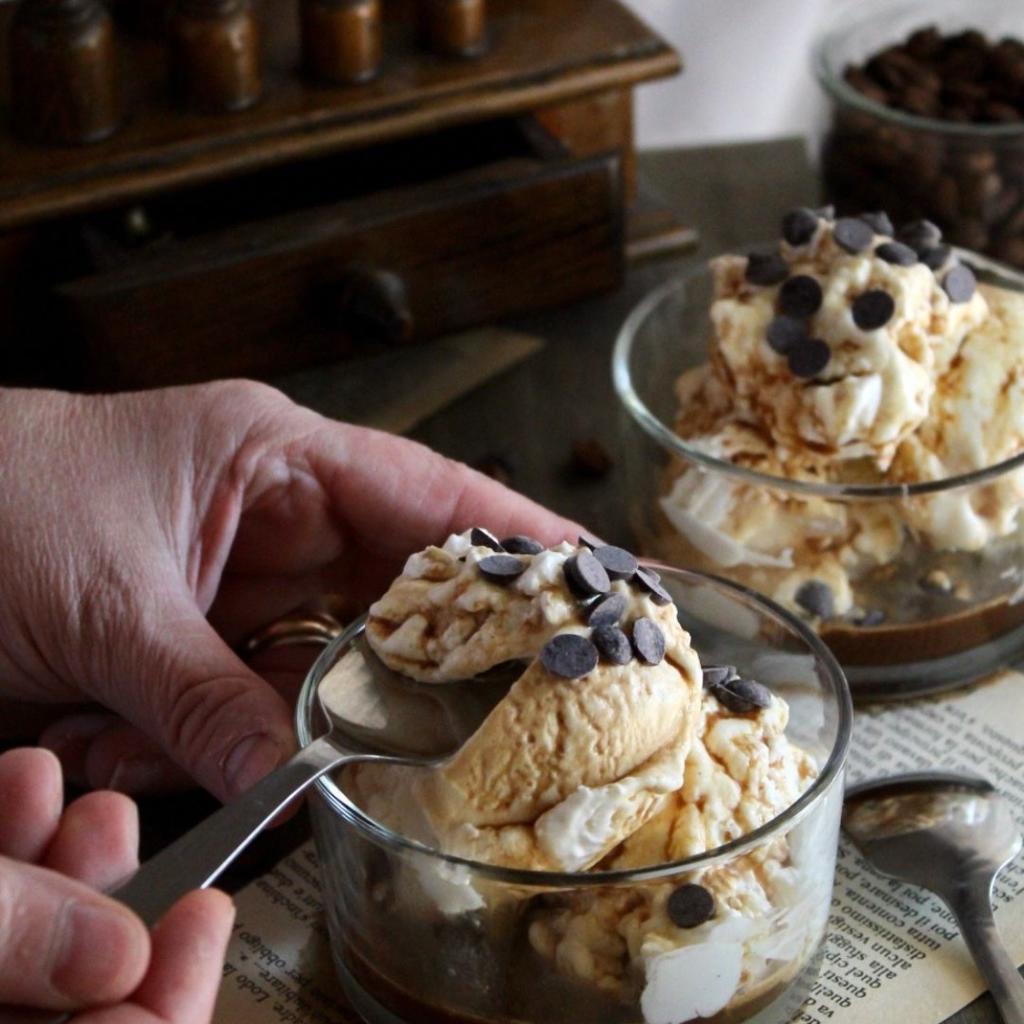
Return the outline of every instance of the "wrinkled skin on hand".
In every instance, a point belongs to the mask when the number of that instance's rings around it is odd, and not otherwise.
[[[0,734],[23,734],[29,710],[48,721],[39,741],[57,753],[71,779],[137,793],[161,790],[190,776],[224,800],[236,795],[288,756],[294,743],[287,702],[233,653],[232,644],[319,593],[338,593],[363,604],[381,592],[411,552],[477,523],[501,535],[524,531],[551,545],[580,529],[483,476],[410,441],[324,419],[268,387],[247,382],[222,383],[113,396],[78,396],[46,391],[0,391],[0,536],[4,537],[0,593]]]

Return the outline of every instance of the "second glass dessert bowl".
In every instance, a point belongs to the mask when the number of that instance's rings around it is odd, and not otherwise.
[[[679,1024],[699,1020],[779,1024],[791,1020],[816,972],[831,899],[844,768],[853,712],[845,680],[833,657],[806,627],[771,603],[728,581],[658,565],[657,569],[704,664],[731,664],[744,676],[759,679],[790,706],[786,736],[816,760],[818,774],[790,807],[758,829],[704,854],[634,870],[549,872],[504,868],[441,853],[379,823],[356,805],[346,790],[346,777],[319,780],[310,802],[334,962],[352,1004],[370,1024],[510,1024]],[[347,652],[362,628],[358,622],[326,648],[305,683],[296,711],[299,742],[306,744],[323,731],[315,695],[321,681]],[[713,910],[705,906],[708,885],[718,893]]]
[[[809,621],[841,661],[855,699],[902,698],[953,687],[991,672],[1024,653],[1024,521],[1011,496],[1024,493],[1024,454],[962,476],[920,483],[824,482],[773,475],[718,457],[705,446],[690,444],[675,431],[680,404],[675,383],[683,374],[707,363],[713,283],[711,268],[702,265],[652,291],[630,314],[619,333],[613,356],[613,377],[631,444],[626,464],[631,525],[640,554],[718,573],[776,598]],[[762,531],[794,530],[793,545],[820,543],[839,524],[856,517],[867,541],[873,528],[899,532],[890,554],[862,571],[850,571],[848,608],[835,614],[829,586],[806,580],[799,595],[786,567],[765,558],[752,565],[742,546],[706,527],[715,517],[715,504],[734,499],[739,492],[755,520],[762,503]],[[911,526],[925,517],[932,522],[959,508],[1005,504],[1014,527],[979,550],[955,550],[922,540]],[[671,491],[691,469],[685,486],[700,484],[707,517],[688,515],[673,507]],[[1020,292],[1020,278],[987,265],[987,275],[992,284]]]

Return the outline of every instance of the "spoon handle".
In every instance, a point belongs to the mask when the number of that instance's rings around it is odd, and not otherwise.
[[[994,1001],[1005,1024],[1024,1024],[1024,981],[1010,957],[997,931],[991,905],[991,890],[995,875],[983,872],[968,877],[965,882],[949,895],[948,902],[959,924],[962,935],[977,965],[988,984]]]

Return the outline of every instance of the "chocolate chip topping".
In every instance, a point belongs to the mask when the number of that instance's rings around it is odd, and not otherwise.
[[[659,582],[660,578],[654,571],[640,566],[632,580],[649,595],[654,603],[658,605],[667,605],[672,603],[672,597]]]
[[[780,355],[785,355],[807,340],[807,331],[803,322],[790,316],[776,316],[768,325],[766,332],[766,340],[771,348]]]
[[[951,254],[951,247],[947,245],[938,245],[931,248],[923,249],[919,254],[922,262],[930,269],[934,272],[939,270],[945,265]]]
[[[576,679],[588,674],[596,667],[598,660],[598,650],[588,639],[576,634],[565,633],[556,635],[542,648],[540,658],[545,669],[552,674],[567,679]]]
[[[473,546],[480,546],[487,547],[499,552],[503,551],[502,545],[497,538],[486,529],[478,527],[474,527],[471,531],[470,536],[470,541]]]
[[[812,579],[805,582],[795,593],[794,600],[801,607],[812,614],[822,619],[827,619],[832,617],[834,613],[834,599],[832,589],[824,581]]]
[[[798,208],[788,212],[783,218],[781,232],[783,237],[791,246],[800,246],[809,242],[818,228],[819,218],[815,211],[808,208]]]
[[[515,535],[499,541],[505,552],[512,554],[533,555],[538,554],[545,550],[544,546],[536,540],[525,535]]]
[[[508,583],[522,574],[527,567],[525,563],[513,555],[505,554],[495,554],[480,559],[476,564],[479,573],[488,580],[499,583]]]
[[[833,230],[833,235],[837,244],[848,253],[855,254],[862,252],[871,245],[874,235],[873,229],[861,219],[846,217],[836,221]]]
[[[942,240],[942,231],[931,221],[920,219],[901,226],[896,235],[898,241],[905,243],[919,252],[936,247]]]
[[[737,678],[737,671],[735,666],[727,665],[717,666],[709,665],[703,667],[703,689],[710,689],[732,678]]]
[[[601,545],[599,542],[585,535],[580,534],[578,538],[578,546],[587,548],[592,551]]]
[[[870,226],[876,234],[891,236],[895,235],[895,229],[889,216],[883,211],[861,213],[858,218]]]
[[[893,241],[880,244],[874,251],[876,256],[888,263],[905,267],[914,265],[918,260],[918,254],[914,249],[900,242]]]
[[[788,279],[780,289],[778,306],[779,312],[789,317],[804,318],[811,316],[819,310],[822,304],[823,296],[821,286],[815,278],[808,275],[797,275]]]
[[[634,622],[632,632],[632,645],[640,660],[649,665],[658,665],[664,659],[665,649],[665,640],[663,632],[656,622],[647,617],[641,617]]]
[[[698,884],[685,884],[676,888],[669,896],[666,905],[666,912],[670,920],[679,928],[688,929],[699,926],[715,916],[715,901],[709,890]]]
[[[778,284],[785,280],[789,273],[788,265],[779,253],[766,254],[760,253],[749,253],[745,276],[746,280],[754,285],[767,286]]]
[[[973,297],[976,287],[976,278],[971,269],[963,265],[958,265],[951,268],[946,274],[943,279],[942,285],[951,302],[958,304],[967,302]]]
[[[872,289],[857,296],[852,303],[851,310],[854,322],[860,330],[870,331],[884,326],[891,318],[895,311],[895,302],[889,293],[880,289]]]
[[[593,554],[605,569],[610,579],[615,580],[628,580],[634,575],[638,567],[638,563],[636,557],[623,548],[611,545],[604,545],[594,549]]]
[[[831,358],[831,350],[827,343],[819,339],[808,339],[788,353],[788,366],[791,373],[798,377],[809,379],[821,373],[828,364]]]
[[[886,620],[886,613],[880,609],[870,609],[866,611],[857,619],[855,624],[861,627],[869,628],[880,625]]]
[[[596,628],[611,625],[617,625],[625,612],[627,604],[625,596],[619,593],[613,593],[597,601],[590,609],[587,621],[592,628]]]
[[[610,590],[611,582],[605,569],[591,551],[583,549],[564,563],[564,571],[567,582],[574,593],[584,598],[605,594]]]
[[[620,627],[616,624],[609,624],[596,627],[592,633],[592,642],[604,660],[613,664],[622,665],[628,664],[632,660],[633,650],[629,639]]]
[[[772,701],[771,690],[756,681],[737,677],[720,684],[713,689],[714,696],[727,709],[739,715],[764,709],[770,706]]]

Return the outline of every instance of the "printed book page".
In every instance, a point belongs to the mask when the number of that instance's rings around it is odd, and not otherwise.
[[[828,937],[820,974],[795,1021],[801,1024],[869,1024],[898,1019],[901,1024],[939,1024],[985,989],[945,907],[925,891],[882,877],[869,868],[844,838],[841,846]],[[315,855],[311,841],[241,892],[237,898],[238,914],[227,958],[215,1021],[221,1024],[355,1024],[360,1019],[348,1005],[333,974]],[[1012,671],[958,693],[928,700],[868,707],[857,711],[848,782],[926,768],[963,771],[989,778],[1011,803],[1017,822],[1024,827],[1024,675]],[[1018,856],[1000,875],[994,893],[997,925],[1016,963],[1024,962],[1024,855]]]

